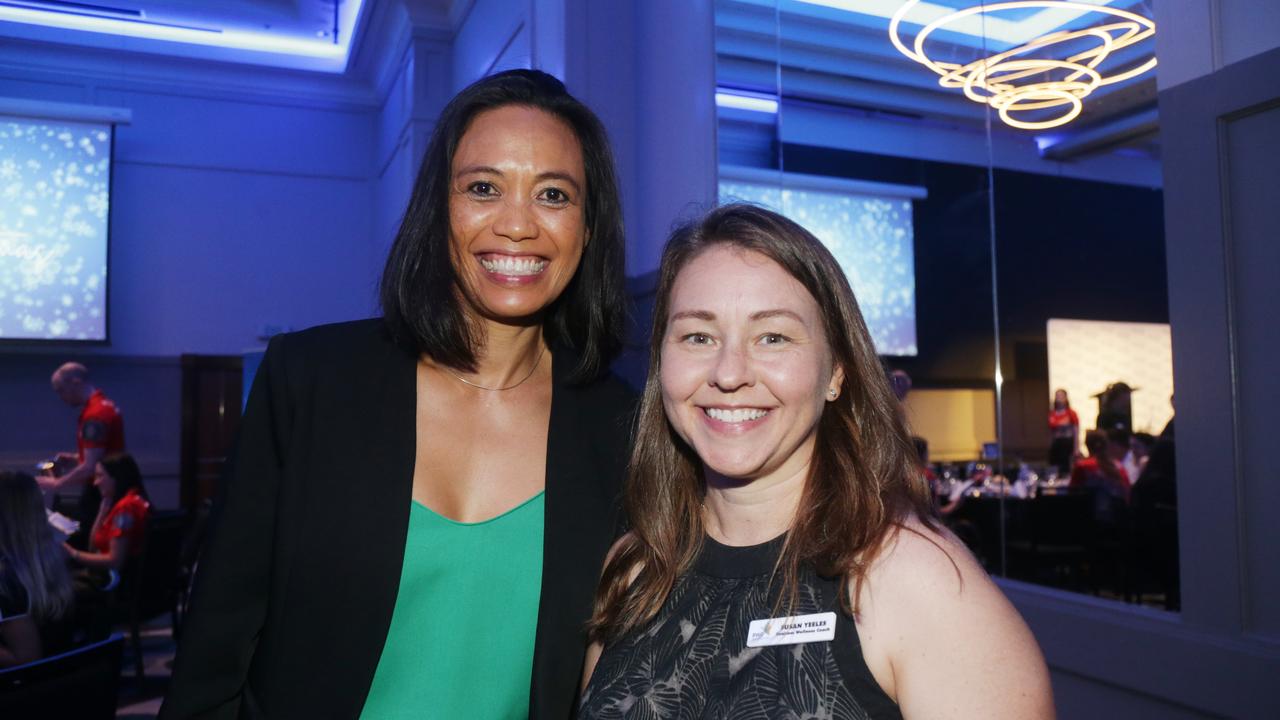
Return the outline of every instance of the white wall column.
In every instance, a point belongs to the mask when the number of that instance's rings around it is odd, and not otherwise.
[[[618,162],[628,230],[628,274],[633,277],[656,271],[664,241],[674,221],[714,204],[717,194],[714,22],[711,0],[622,0],[606,3],[589,0],[564,0],[565,81],[571,92],[591,106],[607,125]]]
[[[379,63],[372,69],[374,90],[380,100],[372,175],[374,217],[371,238],[375,257],[384,258],[400,225],[426,145],[441,110],[452,94],[453,33],[436,8],[415,0],[380,5],[378,15],[373,18],[368,45]]]

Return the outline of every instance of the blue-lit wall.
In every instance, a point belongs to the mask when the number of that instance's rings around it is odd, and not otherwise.
[[[530,13],[530,0],[476,0],[472,5],[456,36],[452,81],[454,91],[459,90],[483,75],[496,71],[517,68],[533,67]]]
[[[21,466],[56,451],[74,449],[75,413],[61,404],[48,388],[49,374],[63,361],[74,359],[88,364],[96,382],[124,407],[129,447],[139,458],[162,505],[175,499],[179,443],[181,374],[177,357],[183,353],[234,354],[263,345],[259,337],[268,328],[301,328],[320,323],[367,316],[376,310],[374,288],[390,221],[374,221],[401,212],[399,208],[379,210],[374,191],[385,173],[374,157],[382,108],[375,103],[323,98],[310,74],[263,72],[255,69],[143,57],[131,62],[95,51],[61,52],[56,48],[5,40],[0,46],[0,97],[128,108],[133,123],[117,127],[112,179],[109,283],[110,345],[93,347],[6,345],[0,365],[0,464]]]
[[[263,325],[302,327],[330,320],[365,316],[373,310],[371,290],[375,272],[371,227],[370,154],[374,113],[321,108],[232,93],[196,96],[173,89],[118,83],[102,88],[51,77],[43,85],[28,79],[22,88],[0,79],[0,94],[125,107],[133,111],[133,123],[117,128],[111,211],[110,286],[111,354],[170,355],[183,352],[234,353],[256,343]]]
[[[371,233],[370,155],[373,113],[302,107],[285,103],[186,97],[126,90],[99,93],[97,102],[132,108],[135,122],[118,130],[112,221],[112,347],[128,354],[235,353],[255,343],[263,325],[302,327],[325,321],[366,316],[373,310],[371,289],[376,276]]]
[[[6,347],[0,357],[0,465],[20,465],[74,445],[74,418],[47,388],[49,373],[68,358],[88,363],[97,381],[125,407],[128,441],[150,480],[173,482],[177,475],[181,353],[236,354],[263,347],[262,334],[374,314],[376,281],[438,112],[457,88],[492,70],[531,65],[554,73],[603,118],[615,146],[631,238],[628,258],[634,273],[652,271],[672,216],[686,203],[706,204],[715,192],[714,127],[711,13],[707,0],[646,0],[642,3],[597,4],[594,0],[487,0],[456,4],[456,16],[430,18],[431,7],[374,2],[351,72],[336,76],[7,39],[0,45],[0,96],[128,108],[133,122],[118,129],[111,224],[111,345],[100,347]],[[665,177],[675,160],[695,166]],[[657,143],[667,133],[682,143]]]

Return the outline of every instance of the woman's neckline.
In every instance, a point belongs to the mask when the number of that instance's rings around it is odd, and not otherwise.
[[[545,496],[545,488],[513,507],[497,515],[486,519],[473,522],[466,522],[453,519],[439,513],[423,503],[415,499],[410,500],[413,506],[425,512],[431,517],[453,526],[464,527],[477,527],[492,524],[510,516],[533,504]]]
[[[693,568],[696,572],[709,576],[728,579],[751,578],[769,574],[773,572],[787,536],[786,532],[765,542],[748,546],[730,546],[719,542],[708,534],[704,536],[703,545]]]

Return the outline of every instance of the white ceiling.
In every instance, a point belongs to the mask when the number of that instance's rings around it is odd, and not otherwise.
[[[193,57],[331,72],[344,72],[361,19],[375,0],[20,0],[0,0],[0,35],[73,45],[123,49],[177,56]]]

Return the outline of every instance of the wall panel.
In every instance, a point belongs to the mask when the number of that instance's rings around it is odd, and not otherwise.
[[[1280,97],[1259,108],[1253,108],[1223,120],[1223,181],[1228,196],[1226,220],[1236,373],[1239,472],[1243,485],[1240,496],[1244,574],[1246,591],[1245,623],[1248,631],[1280,642],[1280,566],[1277,558],[1275,514],[1280,505],[1280,464],[1275,455],[1276,432],[1275,409],[1280,397],[1280,381],[1275,370],[1280,362],[1280,325],[1275,318],[1280,306],[1280,293],[1275,284],[1280,275],[1280,204],[1276,202],[1280,179]],[[1270,148],[1272,152],[1258,152],[1260,148]]]

